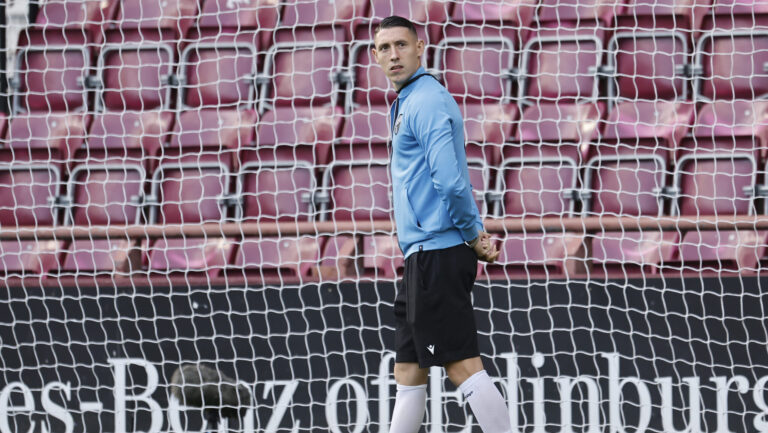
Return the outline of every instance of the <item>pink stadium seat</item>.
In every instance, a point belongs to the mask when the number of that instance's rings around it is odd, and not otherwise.
[[[737,100],[733,101],[717,101],[703,105],[699,111],[696,124],[692,132],[695,142],[690,138],[687,147],[695,146],[696,149],[705,151],[720,150],[726,152],[737,150],[755,154],[755,159],[765,158],[768,147],[768,101],[764,100],[748,101]]]
[[[10,120],[7,133],[7,147],[12,150],[16,158],[20,158],[19,152],[24,151],[33,152],[37,151],[43,159],[60,161],[68,159],[83,144],[90,119],[85,113],[29,113],[16,115]]]
[[[449,22],[446,27],[447,32],[456,36],[463,30],[471,32],[475,29],[489,31],[497,36],[503,35],[512,39],[516,47],[519,40],[525,40],[536,14],[537,0],[494,0],[478,2],[469,0],[455,2]]]
[[[558,105],[546,104],[532,107],[523,112],[514,140],[502,146],[502,162],[496,180],[497,199],[494,214],[500,216],[532,216],[551,215],[566,216],[575,210],[571,194],[577,190],[578,168],[589,149],[591,141],[597,137],[598,132],[597,125],[600,118],[599,104]]]
[[[372,39],[375,29],[383,18],[394,15],[407,17],[416,25],[419,38],[425,41],[427,45],[436,44],[442,37],[443,27],[449,16],[452,4],[439,0],[423,0],[412,2],[394,2],[387,0],[374,0],[370,2],[370,10],[367,18],[360,19],[356,26],[355,34],[357,39],[364,35],[369,35]]]
[[[244,221],[272,222],[277,221],[283,222],[290,221],[307,221],[312,219],[314,215],[313,197],[316,190],[315,168],[311,161],[297,159],[293,160],[288,158],[280,160],[260,159],[255,155],[249,153],[250,158],[242,162],[238,179],[238,196],[242,201],[240,219]]]
[[[212,278],[217,277],[225,268],[235,247],[234,241],[226,238],[210,237],[206,238],[162,238],[155,240],[147,250],[148,269],[150,273],[159,271],[165,275],[169,272],[196,273],[201,272]]]
[[[87,93],[84,84],[90,65],[90,55],[87,46],[63,40],[61,44],[50,43],[43,45],[21,46],[17,52],[16,58],[18,70],[11,83],[13,90],[13,112],[72,112],[85,110],[87,102]]]
[[[319,259],[318,272],[321,281],[333,281],[348,280],[357,281],[359,278],[358,264],[358,259],[362,252],[362,248],[359,238],[348,234],[340,234],[323,239],[323,249]]]
[[[524,47],[521,68],[522,79],[519,89],[519,100],[524,104],[549,102],[561,102],[595,100],[599,93],[598,72],[603,58],[603,31],[584,28],[575,30],[559,28],[540,30],[534,34]]]
[[[285,28],[284,32],[294,34],[297,40],[310,40],[341,41],[350,40],[353,22],[362,17],[366,16],[368,12],[368,1],[360,0],[336,0],[332,2],[319,2],[307,0],[288,0],[285,5],[280,28]]]
[[[513,123],[517,120],[518,112],[516,104],[492,104],[460,104],[464,121],[464,129],[467,153],[468,156],[482,158],[488,164],[495,167],[500,164],[500,148],[507,140],[512,138]]]
[[[61,175],[57,166],[52,164],[15,161],[0,165],[0,227],[52,227],[58,224],[59,205],[58,200],[61,195]],[[24,241],[9,240],[0,242],[0,269],[5,275],[14,274],[46,274],[58,264],[56,253],[64,247],[63,241],[53,240],[49,241],[37,240]]]
[[[321,207],[321,219],[330,218],[335,221],[342,221],[355,220],[361,221],[388,220],[392,217],[392,207],[390,193],[389,167],[387,159],[358,159],[354,160],[335,160],[330,163],[324,174],[322,185],[323,196],[325,200]]]
[[[622,0],[542,0],[539,11],[539,22],[541,27],[603,27],[608,28],[613,27],[614,18],[623,11],[624,7]]]
[[[68,186],[68,191],[70,195],[70,214],[67,219],[71,224],[89,226],[108,226],[138,224],[141,216],[141,206],[144,193],[145,171],[140,165],[132,164],[103,164],[88,163],[77,166],[71,171]]]
[[[703,27],[705,30],[733,28],[750,28],[764,26],[766,14],[768,16],[768,1],[764,0],[714,0],[713,5],[712,12],[705,16]]]
[[[344,123],[342,131],[333,149],[333,154],[330,160],[342,159],[351,160],[384,159],[389,158],[388,140],[390,135],[389,110],[387,106],[379,105],[356,110],[351,113]]]
[[[148,168],[152,168],[146,163],[153,161],[153,157],[159,155],[159,151],[168,140],[173,119],[173,113],[161,110],[151,110],[147,111],[106,111],[95,115],[87,138],[86,149],[76,153],[75,160],[80,161],[99,159],[107,160],[115,158],[141,164],[145,163]]]
[[[703,34],[698,43],[696,64],[702,72],[695,82],[696,93],[706,100],[759,99],[768,96],[768,74],[766,68],[768,61],[768,28],[746,28],[744,29],[719,29]]]
[[[667,266],[676,256],[678,248],[679,234],[673,231],[643,231],[598,232],[593,235],[591,252],[592,268],[589,274],[593,277],[604,276],[616,278],[637,277],[637,276],[658,274],[663,266]]]
[[[190,152],[224,152],[228,153],[236,152],[242,147],[253,144],[257,115],[254,110],[234,110],[200,109],[186,111],[180,114],[177,120],[169,146],[173,151]]]
[[[679,247],[679,262],[683,271],[697,275],[704,273],[715,273],[719,274],[723,272],[738,273],[756,271],[758,261],[765,255],[767,231],[730,231],[692,230],[685,233]]]
[[[66,34],[66,38],[75,38],[85,30],[88,42],[98,46],[103,39],[103,26],[112,19],[119,2],[115,0],[92,0],[78,1],[56,0],[46,0],[39,9],[34,23],[26,30],[29,34],[30,41],[34,44],[40,44],[44,39],[50,42],[52,38]]]
[[[198,11],[198,0],[122,0],[114,23],[111,25],[107,35],[107,43],[117,43],[147,41],[166,41],[174,43],[184,36],[197,17]]]
[[[300,159],[316,165],[325,165],[332,158],[331,149],[333,142],[338,135],[342,120],[342,112],[339,107],[326,106],[292,107],[279,106],[263,114],[258,126],[255,144],[263,159]]]
[[[542,234],[538,233],[509,233],[501,242],[499,249],[501,253],[496,263],[485,265],[490,280],[516,280],[553,279],[564,278],[579,271],[579,266],[584,266],[584,258],[578,256],[584,248],[584,241],[583,236],[571,233]]]
[[[84,274],[90,274],[99,273],[107,276],[114,277],[116,273],[122,272],[127,273],[132,271],[129,258],[129,252],[133,245],[133,241],[126,239],[76,239],[70,245],[66,252],[60,271],[65,274],[71,273],[78,277]]]
[[[688,99],[687,69],[690,65],[688,36],[680,32],[657,30],[653,32],[640,33],[636,32],[618,32],[611,40],[608,47],[609,52],[608,61],[614,75],[609,96],[622,100],[683,100]]]
[[[273,0],[252,0],[247,2],[224,0],[203,0],[203,4],[199,19],[189,39],[199,38],[204,41],[209,42],[235,41],[240,42],[249,41],[258,50],[264,50],[272,43],[272,35],[278,24],[280,5]]]
[[[692,39],[697,35],[697,31],[701,28],[704,17],[710,12],[712,0],[640,0],[628,2],[622,14],[618,17],[616,27],[621,30],[628,29],[657,30],[662,29],[684,31]]]
[[[317,266],[319,262],[322,245],[322,238],[307,237],[289,238],[266,237],[262,238],[245,238],[237,251],[234,261],[234,267],[229,272],[235,275],[240,272],[244,273],[248,281],[254,279],[266,284],[294,284],[307,281],[313,281],[317,279]]]
[[[143,111],[155,109],[166,109],[170,106],[171,88],[169,84],[174,72],[174,53],[169,45],[150,42],[138,45],[130,43],[105,45],[99,58],[98,73],[97,80],[101,89],[96,100],[97,109],[122,111],[127,110],[138,110]]]
[[[393,280],[402,275],[404,264],[404,258],[400,249],[396,236],[384,235],[374,235],[372,236],[364,236],[362,241],[363,245],[362,269],[358,274],[360,278],[374,278],[378,280],[385,279]]]
[[[338,79],[335,75],[340,72],[344,54],[342,46],[330,41],[297,42],[278,39],[277,43],[273,45],[267,54],[263,76],[269,78],[260,88],[260,113],[273,107],[284,106],[335,105],[337,95]]]

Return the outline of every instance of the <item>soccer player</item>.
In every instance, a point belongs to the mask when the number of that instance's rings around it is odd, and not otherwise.
[[[372,54],[399,94],[390,111],[392,150],[390,163],[397,234],[405,259],[404,276],[395,301],[396,332],[395,343],[396,356],[394,374],[398,386],[390,433],[416,433],[422,424],[426,405],[426,386],[430,366],[443,366],[450,380],[461,390],[484,433],[507,433],[511,431],[508,410],[501,394],[485,371],[479,353],[471,295],[475,279],[478,259],[489,262],[495,261],[499,254],[483,227],[469,182],[463,131],[463,122],[457,103],[440,83],[420,67],[424,46],[410,21],[396,15],[384,19],[376,29]]]

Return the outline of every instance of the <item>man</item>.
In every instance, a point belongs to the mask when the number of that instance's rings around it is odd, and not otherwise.
[[[384,19],[376,30],[372,54],[398,92],[398,97],[391,110],[392,154],[390,164],[398,239],[406,260],[403,280],[395,302],[396,330],[396,355],[394,373],[398,388],[390,433],[413,433],[419,430],[424,416],[426,401],[426,385],[430,366],[443,366],[450,380],[462,391],[484,433],[507,433],[511,431],[507,407],[502,396],[485,371],[480,359],[471,296],[478,260],[494,262],[499,254],[482,225],[469,182],[463,134],[463,122],[457,103],[440,83],[420,67],[424,46],[410,20],[392,16]]]

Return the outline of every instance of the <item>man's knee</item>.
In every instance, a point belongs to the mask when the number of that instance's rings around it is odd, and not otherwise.
[[[450,362],[444,365],[446,373],[453,384],[458,387],[460,385],[471,376],[484,369],[481,358],[479,356],[458,361]]]
[[[395,363],[394,370],[394,374],[396,382],[401,385],[414,386],[422,385],[427,383],[428,373],[428,369],[419,367],[417,363]]]

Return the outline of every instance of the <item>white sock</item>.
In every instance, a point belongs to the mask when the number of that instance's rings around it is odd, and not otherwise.
[[[469,378],[460,385],[459,388],[471,407],[472,412],[484,433],[511,433],[511,427],[508,409],[503,397],[484,369]]]
[[[426,408],[427,385],[408,386],[398,384],[394,409],[390,429],[390,433],[415,433],[419,431],[423,421]]]

